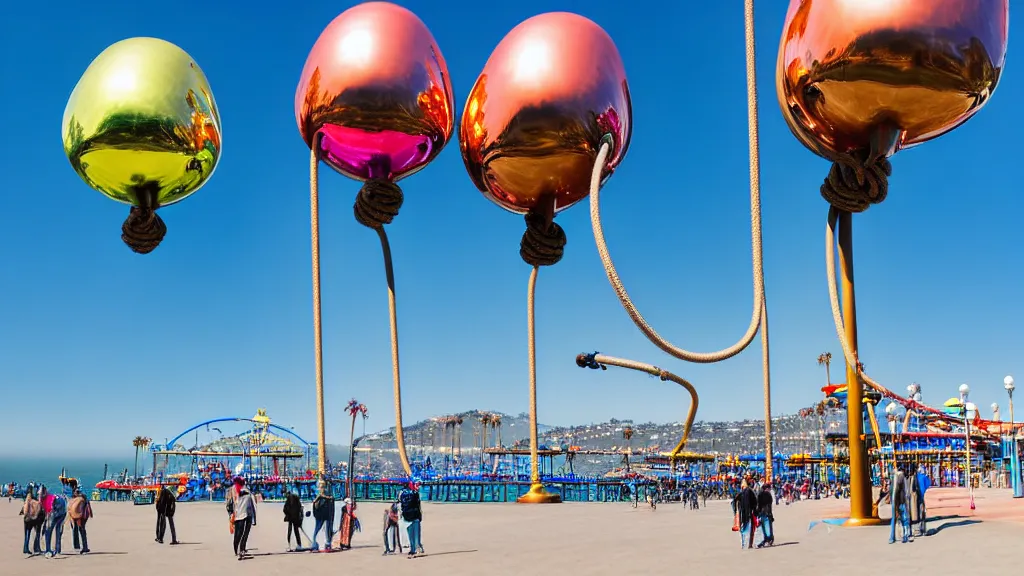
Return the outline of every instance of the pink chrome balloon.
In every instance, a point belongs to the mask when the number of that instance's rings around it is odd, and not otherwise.
[[[295,99],[296,120],[303,139],[310,146],[319,133],[323,161],[343,174],[361,181],[375,177],[396,180],[420,170],[435,157],[449,140],[454,129],[453,94],[445,61],[431,33],[417,16],[405,8],[386,2],[368,2],[348,9],[332,21],[322,33],[310,52],[302,72]]]
[[[494,50],[470,93],[460,124],[460,145],[465,165],[473,182],[489,199],[512,212],[525,213],[553,201],[556,212],[588,196],[592,171],[603,137],[610,134],[614,149],[604,168],[602,185],[625,156],[631,135],[631,104],[623,63],[614,42],[602,28],[585,17],[565,12],[541,14],[522,22],[506,35]]]

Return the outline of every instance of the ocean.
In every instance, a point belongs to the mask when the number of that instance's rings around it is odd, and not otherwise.
[[[108,465],[108,478],[115,476],[127,467],[130,475],[134,470],[134,458],[75,457],[71,458],[0,456],[0,484],[15,482],[23,486],[30,482],[52,486],[59,486],[59,477],[63,469],[68,477],[77,477],[88,493],[95,485],[103,479],[104,465]],[[145,457],[140,454],[139,465],[139,474],[144,473]],[[145,466],[147,472],[150,466]]]

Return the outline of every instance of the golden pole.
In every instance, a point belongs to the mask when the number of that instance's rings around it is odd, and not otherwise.
[[[320,138],[315,136],[311,146],[310,173],[311,241],[313,314],[316,396],[318,440],[318,465],[319,487],[321,491],[326,487],[326,447],[323,370],[320,274],[319,209],[318,174]]]
[[[848,523],[852,525],[867,525],[880,523],[880,519],[872,513],[872,498],[869,465],[864,437],[863,416],[863,387],[858,376],[857,367],[850,365],[848,361],[846,366],[850,492],[851,511]],[[845,336],[856,359],[858,350],[855,292],[854,287],[852,214],[844,211],[839,211],[838,234],[842,310],[844,323]]]

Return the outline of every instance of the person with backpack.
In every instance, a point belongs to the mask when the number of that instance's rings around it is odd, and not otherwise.
[[[399,532],[399,502],[394,502],[384,511],[384,521],[383,534],[385,550],[384,555],[388,555],[402,552],[401,538]]]
[[[67,502],[63,495],[54,495],[51,501],[50,510],[46,517],[43,530],[45,541],[45,553],[47,558],[52,558],[61,554],[63,529],[67,514]]]
[[[287,525],[287,531],[288,551],[298,550],[302,548],[302,541],[300,535],[304,516],[303,511],[303,507],[297,494],[293,492],[288,492],[283,509],[284,515],[284,521]],[[295,549],[290,545],[293,532],[295,539]]]
[[[72,528],[74,550],[80,550],[80,554],[86,554],[90,552],[88,545],[86,529],[86,524],[89,518],[93,516],[91,505],[80,490],[76,490],[70,503],[68,509],[68,514]]]
[[[23,553],[27,555],[43,553],[40,546],[40,532],[43,520],[45,517],[41,503],[34,496],[34,491],[30,488],[27,492],[24,505],[20,513],[23,517],[25,535],[24,542]],[[30,550],[29,544],[33,529],[35,532],[35,537],[33,541],[33,546]]]
[[[418,553],[422,554],[425,553],[421,541],[421,528],[422,514],[419,494],[414,483],[410,483],[408,487],[401,492],[399,496],[402,518],[407,524],[407,531],[409,539],[409,548],[408,557],[414,557]]]
[[[319,532],[322,528],[326,528],[326,535],[325,550],[330,551],[333,539],[334,531],[333,525],[335,513],[334,499],[328,493],[328,489],[326,483],[322,483],[319,488],[318,493],[312,504],[312,511],[315,521],[314,533],[312,537],[311,549],[318,552],[319,548],[317,540]]]
[[[155,542],[163,544],[165,534],[167,526],[169,523],[171,534],[171,545],[175,545],[179,544],[176,537],[176,531],[173,517],[175,512],[176,504],[176,500],[172,492],[166,487],[162,487],[157,493],[155,505],[157,514],[156,533]]]

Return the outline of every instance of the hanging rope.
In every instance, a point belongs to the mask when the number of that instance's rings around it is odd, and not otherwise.
[[[527,294],[527,315],[528,349],[529,395],[530,436],[531,448],[531,482],[534,486],[540,483],[540,469],[538,447],[537,396],[536,361],[535,310],[535,294],[539,265],[533,265],[529,279]]]
[[[312,265],[313,315],[315,367],[318,437],[318,458],[319,490],[322,494],[326,488],[326,449],[323,370],[320,265],[319,219],[319,200],[318,169],[320,157],[320,135],[315,135],[311,145],[310,168],[311,245]]]
[[[765,470],[766,480],[770,482],[773,477],[774,458],[773,444],[771,398],[770,357],[768,330],[768,316],[766,306],[762,310],[760,331],[762,351],[763,396],[765,419],[764,427],[765,433]]]
[[[838,154],[832,165],[828,175],[820,190],[822,197],[837,209],[852,213],[864,212],[871,204],[881,203],[886,197],[888,189],[888,178],[893,171],[888,158],[871,159],[869,151],[857,151],[855,152]]]
[[[129,214],[122,226],[122,240],[133,251],[140,254],[147,254],[153,251],[161,242],[166,235],[167,229],[165,224],[155,210],[136,206],[132,206]]]
[[[672,373],[652,365],[631,360],[602,355],[595,352],[591,354],[581,354],[577,356],[576,362],[579,367],[598,369],[605,369],[609,365],[635,370],[659,377],[663,381],[671,381],[680,385],[688,391],[691,397],[691,403],[684,426],[683,437],[670,453],[670,465],[673,475],[675,471],[675,463],[679,454],[683,452],[686,446],[698,408],[699,400],[696,390],[690,382]]]
[[[404,195],[400,187],[392,181],[379,178],[374,178],[366,181],[357,196],[354,206],[354,216],[359,223],[377,232],[381,245],[387,283],[394,404],[396,419],[396,442],[401,463],[406,474],[411,478],[412,472],[404,437],[401,394],[401,384],[395,286],[392,255],[384,225],[391,223],[398,214],[404,199]]]
[[[603,141],[593,168],[590,192],[590,212],[593,231],[599,254],[610,282],[621,303],[635,324],[654,344],[667,353],[681,360],[698,363],[714,363],[734,356],[746,348],[758,332],[761,312],[765,308],[760,193],[759,134],[757,112],[757,87],[755,62],[756,58],[753,19],[753,0],[745,0],[745,30],[750,194],[753,293],[754,297],[752,317],[745,334],[733,346],[711,353],[692,352],[676,346],[665,339],[649,324],[637,309],[623,285],[608,251],[601,222],[599,197],[602,173],[607,159],[611,152],[611,143]]]

